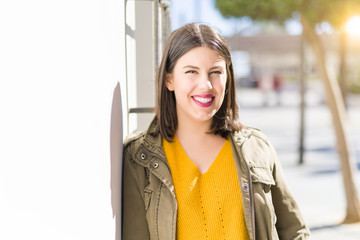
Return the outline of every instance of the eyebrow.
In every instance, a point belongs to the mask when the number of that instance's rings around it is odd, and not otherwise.
[[[193,68],[198,69],[200,68],[192,65],[186,65],[188,66],[184,66],[183,69],[186,68]]]
[[[210,70],[219,69],[225,69],[226,67],[225,68],[222,66],[214,66],[210,68]]]
[[[199,68],[199,67],[191,65],[186,65],[188,66],[184,66],[183,69],[188,68],[200,69]],[[219,68],[223,69],[225,67],[221,66],[214,66],[210,68],[210,70],[217,69],[221,69]]]

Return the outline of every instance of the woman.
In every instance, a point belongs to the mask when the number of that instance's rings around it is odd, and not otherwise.
[[[124,152],[123,209],[123,239],[167,239],[306,239],[309,234],[296,203],[287,187],[275,152],[268,140],[260,131],[242,126],[239,122],[235,94],[233,67],[229,50],[223,38],[213,29],[205,25],[188,24],[173,32],[168,39],[157,76],[157,107],[156,116],[147,131],[129,136],[125,141]]]

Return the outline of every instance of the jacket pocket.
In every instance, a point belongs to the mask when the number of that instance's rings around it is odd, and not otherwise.
[[[249,164],[252,182],[257,182],[262,183],[268,185],[275,185],[275,182],[270,169],[269,166],[265,165],[250,163]]]
[[[278,239],[277,235],[277,231],[275,226],[277,219],[273,202],[272,197],[271,188],[275,185],[275,181],[273,177],[271,169],[268,165],[254,164],[249,163],[251,178],[253,185],[253,191],[255,202],[255,211],[257,214],[257,218],[263,219],[257,221],[258,225],[257,229],[263,234],[267,233],[268,238],[274,239]]]
[[[251,178],[254,188],[254,193],[257,194],[263,198],[266,205],[268,205],[269,209],[271,209],[274,215],[275,212],[272,200],[271,188],[276,184],[269,166],[265,165],[257,164],[251,164],[250,162],[249,167],[250,165],[250,170]]]
[[[145,210],[149,210],[147,209],[149,208],[152,194],[153,191],[151,189],[145,188],[144,191],[144,200]]]
[[[257,164],[255,165],[250,163],[250,170],[251,178],[253,185],[254,189],[254,193],[260,196],[264,199],[264,201],[272,211],[274,214],[274,208],[272,200],[271,188],[275,185],[275,181],[272,175],[272,173],[269,167],[270,166]]]

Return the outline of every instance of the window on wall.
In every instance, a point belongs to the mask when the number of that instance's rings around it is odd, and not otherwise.
[[[126,132],[130,133],[136,130],[144,130],[148,125],[154,116],[155,96],[156,81],[155,80],[156,71],[159,64],[163,46],[170,32],[170,0],[157,0],[155,1],[127,1],[126,6],[126,50],[127,72],[126,95],[127,102],[126,111]]]

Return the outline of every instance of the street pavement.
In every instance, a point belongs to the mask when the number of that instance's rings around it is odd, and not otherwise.
[[[289,186],[299,205],[306,221],[312,233],[312,239],[319,240],[327,240],[360,239],[360,224],[340,224],[345,215],[346,203],[339,158],[336,148],[336,142],[334,129],[330,112],[326,105],[320,89],[314,88],[309,89],[306,96],[307,107],[305,113],[305,145],[304,164],[299,165],[299,137],[300,115],[299,104],[300,100],[298,91],[294,88],[288,88],[282,92],[278,98],[273,92],[266,97],[256,89],[237,89],[240,120],[243,124],[257,128],[264,132],[270,139],[277,151]],[[354,179],[360,194],[360,175],[359,171],[360,163],[360,95],[351,95],[349,99],[348,122],[347,124],[351,149],[354,156]]]

